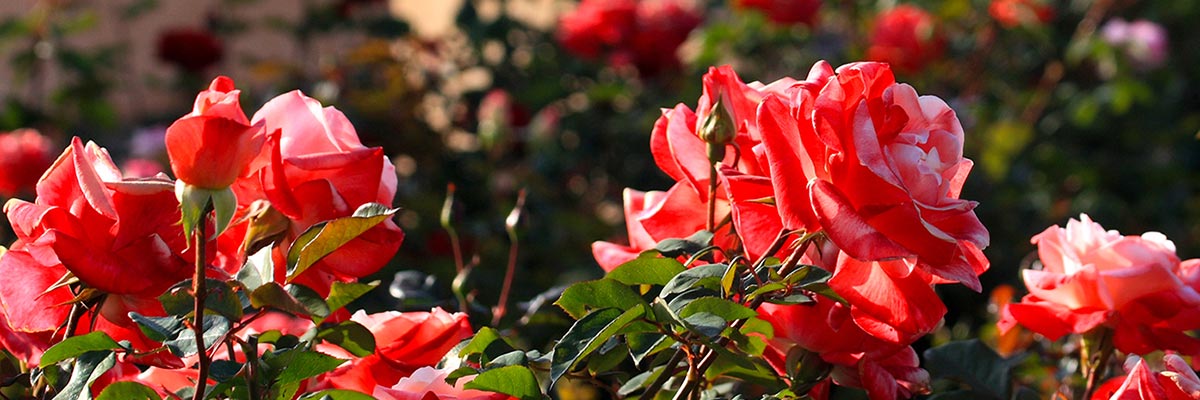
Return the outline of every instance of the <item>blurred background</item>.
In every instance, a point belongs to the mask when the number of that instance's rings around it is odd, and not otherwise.
[[[107,147],[128,176],[154,175],[167,165],[161,137],[166,125],[190,111],[195,94],[219,73],[235,79],[249,113],[278,93],[298,89],[347,113],[366,145],[382,146],[395,164],[400,183],[395,205],[404,209],[397,220],[408,235],[393,262],[375,277],[391,290],[378,290],[358,305],[369,310],[457,308],[450,288],[456,274],[452,241],[439,219],[449,183],[457,187],[451,220],[461,240],[465,262],[476,266],[462,284],[478,304],[495,304],[509,253],[504,221],[522,188],[529,194],[517,232],[520,241],[513,298],[522,304],[502,325],[518,329],[535,348],[571,323],[549,306],[557,286],[602,275],[591,256],[591,241],[624,241],[622,189],[665,190],[672,183],[651,160],[648,137],[661,108],[695,104],[701,89],[700,76],[712,65],[731,64],[744,80],[768,82],[787,76],[803,78],[813,63],[824,58],[834,65],[865,59],[891,61],[899,80],[949,102],[967,131],[966,154],[977,163],[962,197],[980,202],[977,212],[992,236],[983,296],[960,287],[940,288],[952,310],[938,338],[963,338],[990,331],[989,292],[999,301],[1018,294],[1006,288],[1032,260],[1030,236],[1085,211],[1106,227],[1130,234],[1159,230],[1175,241],[1182,259],[1200,256],[1199,144],[1200,116],[1200,1],[1071,0],[868,1],[862,0],[607,0],[578,2],[562,0],[197,0],[184,2],[151,0],[43,1],[0,1],[0,132],[0,177],[0,197],[32,199],[32,185],[73,135]],[[562,329],[530,329],[545,324]]]

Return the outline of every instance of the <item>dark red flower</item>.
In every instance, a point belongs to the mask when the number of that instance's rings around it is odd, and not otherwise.
[[[734,5],[740,8],[759,10],[764,13],[769,20],[775,23],[785,25],[796,24],[815,25],[818,12],[822,4],[822,0],[733,0]]]
[[[161,33],[157,45],[157,55],[160,60],[169,63],[189,72],[197,73],[201,72],[220,61],[223,55],[223,47],[221,41],[210,32],[191,28],[177,28]]]

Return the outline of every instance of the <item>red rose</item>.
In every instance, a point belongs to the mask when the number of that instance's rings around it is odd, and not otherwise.
[[[627,188],[624,192],[624,205],[629,245],[625,246],[603,241],[594,242],[592,246],[593,255],[604,271],[610,271],[622,264],[636,258],[641,251],[652,249],[659,241],[670,238],[685,238],[705,227],[706,215],[696,210],[702,210],[706,207],[692,190],[683,183],[679,183],[667,192],[658,191],[642,192]]]
[[[38,183],[35,203],[12,199],[4,208],[19,240],[0,259],[0,303],[7,326],[0,331],[28,336],[16,339],[3,334],[5,343],[20,342],[21,352],[30,359],[37,358],[48,342],[44,333],[53,332],[66,320],[70,307],[66,305],[74,296],[66,286],[45,292],[69,272],[90,288],[106,293],[95,327],[115,337],[133,341],[136,348],[145,350],[156,347],[143,337],[127,315],[131,310],[147,315],[165,315],[156,297],[172,285],[188,278],[192,273],[190,256],[178,225],[179,209],[171,183],[164,181],[124,181],[105,150],[91,143],[85,145],[77,137]],[[81,333],[89,331],[81,326]]]
[[[284,253],[295,238],[317,223],[351,215],[359,206],[369,203],[392,204],[397,182],[394,167],[379,147],[366,147],[361,144],[354,128],[344,114],[332,107],[322,108],[319,102],[294,90],[268,101],[254,116],[254,124],[263,124],[270,137],[261,155],[252,163],[250,176],[240,179],[234,188],[242,214],[257,200],[264,200],[285,218],[281,242],[274,252],[281,266]],[[349,281],[376,272],[393,257],[403,238],[403,233],[393,221],[386,220],[327,256],[299,276],[298,281],[324,294],[334,280]],[[246,224],[230,229],[237,232],[222,236],[220,245],[225,256],[236,260],[225,261],[227,269],[240,268]],[[283,280],[284,269],[279,267],[277,278]]]
[[[563,15],[560,20],[557,33],[558,41],[568,52],[581,57],[592,59],[607,55],[609,62],[615,65],[633,65],[644,75],[654,75],[663,71],[677,68],[679,63],[676,53],[679,47],[702,20],[699,10],[680,0],[656,0],[635,2],[631,0],[582,0],[576,9]]]
[[[0,196],[11,197],[31,192],[42,173],[49,167],[54,158],[51,140],[32,129],[22,129],[6,133],[0,134]]]
[[[209,88],[198,95],[192,112],[176,121],[167,129],[165,137],[166,147],[172,170],[178,179],[189,185],[205,189],[222,189],[228,187],[244,172],[250,161],[258,155],[264,141],[259,124],[251,126],[240,106],[239,97],[241,91],[235,90],[232,79],[222,76],[213,80]]]
[[[618,47],[625,43],[633,30],[636,15],[637,3],[632,0],[584,0],[572,11],[562,15],[559,22],[557,35],[559,43],[568,51],[578,56],[588,58],[597,58],[610,49]]]
[[[867,58],[874,61],[882,61],[892,64],[897,70],[909,73],[919,71],[932,61],[941,57],[945,46],[945,40],[939,31],[933,18],[929,13],[915,6],[904,4],[879,14],[875,19],[874,28],[870,36],[870,45],[867,51]]]
[[[1010,304],[1003,310],[1000,328],[1006,331],[1019,324],[1052,339],[1071,333],[1083,333],[1099,326],[1114,328],[1114,345],[1123,352],[1143,354],[1162,349],[1171,349],[1193,354],[1200,353],[1200,342],[1183,332],[1200,328],[1200,295],[1196,290],[1200,283],[1200,258],[1181,262],[1175,254],[1174,244],[1160,234],[1151,232],[1140,236],[1123,236],[1115,231],[1108,231],[1085,216],[1069,221],[1065,229],[1054,225],[1032,239],[1037,246],[1042,268],[1023,270],[1023,277],[1030,292],[1020,303]]]
[[[450,349],[474,333],[464,313],[448,313],[437,307],[430,312],[388,312],[368,314],[360,310],[351,317],[352,321],[362,324],[374,335],[376,343],[375,353],[366,357],[354,359],[335,370],[318,378],[318,387],[328,386],[359,391],[365,393],[372,393],[376,386],[390,387],[419,369],[437,364]]]
[[[775,23],[784,25],[799,24],[804,24],[811,27],[815,25],[818,12],[822,4],[821,0],[734,0],[733,2],[736,7],[748,9],[757,9],[764,13],[769,20]]]

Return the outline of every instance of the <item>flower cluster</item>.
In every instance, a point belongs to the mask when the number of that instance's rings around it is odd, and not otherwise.
[[[230,78],[218,77],[197,97],[192,111],[167,128],[164,141],[177,182],[162,174],[147,178],[125,179],[105,149],[77,137],[36,183],[34,201],[12,200],[3,207],[18,238],[0,258],[0,346],[30,366],[37,366],[55,343],[94,332],[124,343],[125,352],[91,386],[94,395],[113,382],[135,381],[169,397],[200,380],[210,359],[247,363],[248,344],[234,351],[233,342],[251,343],[267,331],[297,337],[318,332],[321,319],[296,318],[313,312],[264,299],[255,288],[290,288],[285,297],[309,292],[326,299],[342,285],[378,271],[397,251],[404,234],[391,219],[382,218],[341,239],[300,271],[288,256],[303,233],[358,216],[361,206],[390,207],[397,186],[393,166],[380,148],[362,146],[352,125],[342,113],[294,90],[270,100],[250,118],[242,111],[238,92]],[[387,398],[420,398],[430,393],[462,397],[496,397],[496,393],[463,391],[464,378],[457,386],[436,382],[449,372],[430,369],[459,341],[473,334],[465,315],[435,309],[431,312],[357,314],[327,310],[329,322],[352,324],[373,336],[369,352],[354,352],[317,340],[315,351],[349,362],[299,383],[304,390],[346,389]],[[243,315],[241,307],[203,318],[205,329],[213,322],[226,325],[228,353],[178,348],[183,321],[162,296],[194,295],[177,288],[192,279],[194,270],[236,292],[257,311]],[[225,231],[215,233],[215,246],[203,246],[211,236],[189,234],[179,226],[191,198],[190,191],[205,191],[215,200],[229,192],[235,222]],[[261,342],[258,351],[275,354],[295,350]],[[244,276],[248,268],[261,272],[250,285]],[[222,223],[200,216],[200,228]],[[268,311],[259,301],[292,314]]]
[[[766,357],[781,369],[784,357],[796,347],[815,353],[832,366],[834,383],[865,388],[873,398],[893,398],[927,391],[928,375],[917,366],[917,356],[908,345],[937,326],[947,310],[931,286],[955,281],[979,291],[978,275],[989,267],[981,251],[990,239],[974,212],[975,203],[958,197],[973,162],[962,157],[964,133],[955,113],[940,98],[918,95],[912,87],[896,82],[886,63],[854,63],[835,69],[819,61],[804,80],[785,78],[769,84],[745,84],[729,67],[713,68],[704,78],[704,91],[695,111],[683,104],[664,112],[652,132],[651,150],[659,167],[677,182],[667,193],[626,190],[625,205],[630,246],[597,241],[592,252],[607,271],[663,239],[686,236],[699,229],[715,229],[714,245],[729,249],[740,247],[751,261],[774,256],[833,272],[829,285],[846,303],[818,297],[815,305],[762,305],[758,313],[776,328]],[[774,246],[789,233],[794,237],[817,237],[815,246]],[[711,225],[703,210],[716,214],[710,221],[732,220],[732,224]]]

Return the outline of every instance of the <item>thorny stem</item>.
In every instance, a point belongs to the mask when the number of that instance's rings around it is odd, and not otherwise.
[[[251,335],[248,339],[248,348],[251,350],[246,352],[246,370],[248,391],[251,399],[256,399],[260,398],[258,394],[258,389],[256,380],[257,376],[256,367],[257,369],[257,343],[258,337]]]
[[[515,269],[519,247],[518,234],[517,235],[516,227],[523,209],[526,197],[526,192],[523,188],[519,192],[516,204],[506,220],[506,228],[510,241],[509,255],[506,272],[497,306],[493,314],[492,325],[494,326],[498,325],[502,317],[505,315],[512,282],[515,276]]]
[[[709,185],[707,211],[706,229],[710,232],[714,232],[716,224],[715,222],[716,204],[717,176],[716,163],[712,163],[710,167]]]
[[[448,234],[454,259],[456,270],[456,280],[460,279],[466,271],[466,269],[463,259],[460,240],[454,227],[452,219],[453,213],[454,197],[456,190],[456,185],[450,182],[447,186],[447,193],[440,216],[441,224]],[[460,312],[468,312],[468,303],[464,295],[461,291],[456,289],[454,293],[458,301]]]
[[[664,366],[664,370],[659,375],[643,393],[638,400],[649,400],[654,398],[657,393],[669,378],[673,376],[675,367],[682,359],[686,355],[682,347],[677,350]]]
[[[202,400],[205,396],[209,365],[211,361],[205,345],[203,336],[204,330],[203,325],[206,293],[207,294],[205,269],[207,264],[206,255],[207,234],[206,229],[208,217],[212,210],[211,202],[205,206],[198,224],[194,233],[196,254],[195,259],[195,270],[193,278],[194,316],[192,326],[198,351],[198,378],[195,385],[195,392],[192,400]]]
[[[1109,360],[1114,351],[1112,340],[1113,333],[1111,329],[1100,328],[1104,330],[1099,334],[1099,341],[1096,347],[1099,353],[1095,361],[1088,359],[1082,360],[1086,368],[1084,371],[1087,381],[1083,399],[1090,399],[1095,390],[1098,388],[1099,379],[1104,376],[1107,371]],[[1082,352],[1083,356],[1091,359],[1091,355],[1087,353],[1088,345],[1085,341]]]
[[[820,231],[806,234],[801,237],[796,249],[787,259],[779,271],[780,275],[784,276],[798,264],[800,258],[810,246]],[[702,376],[709,367],[715,362],[718,355],[716,349],[707,349],[699,361],[694,366],[697,376]],[[700,383],[700,379],[694,380],[685,380],[684,385],[676,395],[675,399],[682,399],[682,395],[690,394]],[[758,296],[751,300],[746,306],[751,309],[756,310],[763,302],[764,296]],[[745,325],[748,319],[742,319],[730,323],[729,328],[736,330]],[[714,345],[724,347],[731,340],[723,335],[714,341]],[[777,251],[777,243],[781,248],[783,240],[778,238],[771,247]],[[784,238],[788,236],[787,232],[781,232],[780,238]],[[764,259],[770,253],[764,253]]]

